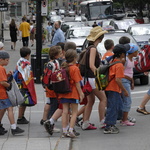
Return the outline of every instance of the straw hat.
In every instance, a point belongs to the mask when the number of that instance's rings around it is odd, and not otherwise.
[[[97,27],[92,28],[89,35],[87,37],[88,42],[89,41],[93,41],[93,42],[97,39],[102,35],[106,33],[107,33],[109,32],[105,30],[101,30],[103,29],[99,26],[95,26]]]

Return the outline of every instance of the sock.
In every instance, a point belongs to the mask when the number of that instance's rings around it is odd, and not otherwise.
[[[49,120],[51,124],[55,124],[56,121],[52,118],[49,119]]]
[[[85,121],[84,123],[83,121],[82,128],[85,129],[89,126],[89,121]]]
[[[69,128],[69,132],[72,133],[73,132],[73,128]]]
[[[67,133],[67,128],[63,128],[63,133]]]
[[[16,129],[16,124],[11,124],[11,129]]]

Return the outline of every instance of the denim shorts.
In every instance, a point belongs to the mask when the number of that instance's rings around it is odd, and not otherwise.
[[[60,101],[60,103],[75,103],[79,104],[79,100],[77,99],[73,99],[61,98]]]
[[[147,93],[150,97],[150,88]]]
[[[128,92],[129,96],[128,97],[124,96],[123,92],[122,92],[123,106],[123,112],[129,112],[131,108],[132,101],[131,96],[131,81],[127,79],[123,78],[122,81],[122,83],[124,87]]]
[[[0,99],[0,111],[1,109],[5,109],[11,107],[12,107],[12,105],[9,99]]]

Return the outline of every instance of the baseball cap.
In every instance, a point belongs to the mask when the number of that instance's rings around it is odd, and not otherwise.
[[[114,46],[113,53],[115,54],[119,54],[126,53],[127,49],[123,44],[118,44]]]
[[[132,43],[128,44],[130,45],[130,49],[126,52],[130,54],[131,54],[135,52],[136,50],[137,52],[139,48],[138,47],[138,46]]]
[[[0,59],[5,59],[10,58],[9,54],[5,51],[0,51]]]
[[[0,49],[4,47],[4,45],[1,41],[0,44]]]

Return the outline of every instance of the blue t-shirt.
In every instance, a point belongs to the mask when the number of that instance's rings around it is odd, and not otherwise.
[[[48,33],[50,33],[51,35],[52,30],[52,26],[49,26],[48,24],[47,29]]]

